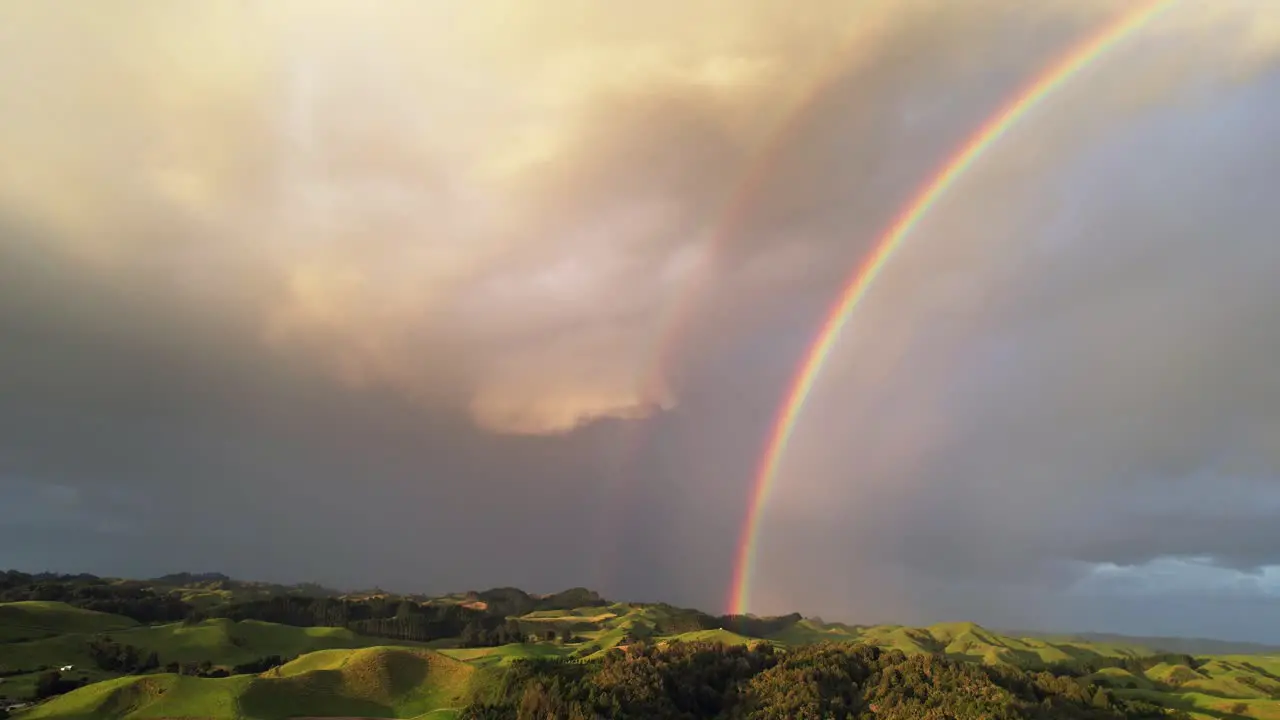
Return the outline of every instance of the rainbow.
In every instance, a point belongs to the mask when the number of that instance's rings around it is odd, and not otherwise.
[[[657,326],[655,353],[637,381],[638,395],[652,405],[662,405],[670,401],[672,393],[665,375],[677,364],[672,356],[683,344],[691,327],[697,296],[710,284],[707,280],[722,252],[750,221],[758,197],[768,187],[779,160],[794,138],[800,136],[808,120],[826,95],[826,90],[838,81],[856,62],[859,56],[874,48],[874,38],[886,35],[893,15],[894,0],[879,3],[869,2],[858,12],[857,23],[858,29],[819,70],[815,79],[800,93],[794,104],[781,114],[778,124],[765,134],[765,141],[751,153],[744,169],[721,203],[707,240],[693,261],[689,279],[682,281],[678,290],[666,304]]]
[[[1147,0],[1102,27],[1040,73],[986,121],[968,139],[917,192],[875,244],[871,255],[857,268],[829,312],[814,343],[807,350],[772,427],[765,450],[759,464],[736,557],[729,602],[730,614],[745,614],[748,608],[761,519],[766,502],[776,481],[780,463],[806,401],[833,348],[844,325],[906,237],[937,202],[974,163],[1037,104],[1086,67],[1174,5],[1178,0]]]
[[[896,0],[865,0],[857,10],[853,31],[818,69],[814,77],[776,117],[776,122],[764,133],[762,142],[750,151],[734,182],[723,195],[710,217],[707,239],[696,252],[687,275],[665,302],[655,327],[654,349],[644,366],[639,369],[634,385],[637,398],[652,409],[671,409],[680,380],[669,376],[679,364],[675,356],[691,331],[699,296],[712,282],[711,278],[724,251],[750,222],[759,197],[769,186],[778,163],[795,138],[799,137],[831,87],[856,65],[860,57],[871,58],[881,38],[889,38]],[[628,434],[621,456],[634,459],[648,440],[647,432],[642,429]],[[610,509],[618,504],[617,493],[632,481],[629,477],[607,484],[608,499],[601,504]],[[607,569],[615,566],[604,552],[600,554],[597,575],[603,583]],[[600,543],[617,543],[616,533],[599,530]],[[608,518],[602,516],[601,528],[611,527]]]

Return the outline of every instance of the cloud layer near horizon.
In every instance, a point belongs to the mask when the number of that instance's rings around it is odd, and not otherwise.
[[[715,605],[723,598],[756,456],[786,381],[828,303],[912,190],[1030,74],[1115,13],[1114,2],[911,2],[813,3],[804,15],[779,2],[650,3],[643,9],[584,2],[379,3],[305,2],[223,4],[134,2],[127,13],[53,1],[0,7],[0,61],[23,70],[0,79],[6,162],[0,165],[0,329],[5,333],[2,483],[35,512],[0,516],[5,532],[48,535],[30,563],[68,564],[56,540],[78,508],[93,507],[94,565],[131,572],[205,567],[344,582],[476,584],[600,582],[616,592]],[[1010,135],[934,210],[850,324],[807,411],[766,519],[759,608],[902,620],[993,614],[998,623],[1107,623],[1107,569],[1198,557],[1231,573],[1280,563],[1264,512],[1277,489],[1280,390],[1268,370],[1280,354],[1274,203],[1280,15],[1253,2],[1185,3],[1077,79]],[[442,558],[416,551],[459,539],[469,548]],[[156,541],[187,530],[202,539],[184,546]]]

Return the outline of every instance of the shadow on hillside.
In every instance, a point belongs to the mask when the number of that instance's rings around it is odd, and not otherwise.
[[[1220,720],[1257,720],[1251,716],[1228,711],[1216,710],[1195,705],[1193,701],[1171,693],[1176,693],[1178,689],[1157,690],[1161,693],[1159,697],[1154,697],[1149,693],[1141,691],[1134,692],[1132,695],[1155,703],[1168,709],[1182,711],[1193,715],[1201,715],[1210,717]],[[1122,690],[1118,694],[1122,698],[1129,694]],[[1213,695],[1227,700],[1236,699],[1219,695]],[[1211,695],[1198,690],[1199,694]]]
[[[1255,673],[1277,682],[1280,682],[1280,677],[1261,667],[1247,661],[1243,661],[1239,663],[1244,667]]]
[[[390,706],[363,699],[348,697],[343,694],[344,679],[341,672],[334,670],[316,670],[306,674],[251,684],[240,698],[242,710],[249,716],[314,716],[327,715],[351,717],[389,717],[395,714]]]
[[[1054,645],[1054,647],[1070,657],[1072,661],[1077,661],[1084,662],[1102,659],[1105,656],[1098,652],[1074,645],[1066,644]]]
[[[1187,691],[1192,691],[1198,694],[1224,700],[1230,700],[1241,701],[1247,699],[1237,695],[1231,695],[1216,689],[1211,688],[1197,687],[1184,689],[1184,688],[1163,683],[1153,682],[1153,689],[1168,694],[1175,694]],[[1256,698],[1263,700],[1274,699],[1276,698]]]

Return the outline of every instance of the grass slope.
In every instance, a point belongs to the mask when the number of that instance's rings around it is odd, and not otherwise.
[[[469,663],[478,667],[505,666],[518,659],[548,658],[568,656],[572,650],[571,646],[563,646],[550,643],[524,644],[517,643],[493,647],[440,649],[438,652],[452,658]]]
[[[114,640],[136,646],[145,651],[155,651],[163,664],[210,661],[214,665],[228,668],[269,655],[290,657],[325,649],[355,649],[382,645],[386,640],[361,636],[343,628],[313,627],[295,627],[255,621],[234,622],[226,619],[215,619],[188,626],[179,623],[155,626],[137,626],[107,633]],[[92,633],[69,633],[26,642],[0,643],[0,668],[22,670],[73,665],[75,669],[66,675],[73,679],[83,678],[94,683],[119,676],[97,669],[87,652],[88,642],[96,635]],[[38,673],[33,672],[4,679],[0,686],[0,697],[23,698],[33,693]]]
[[[217,618],[189,626],[178,624],[128,628],[107,633],[114,640],[136,646],[145,651],[156,651],[162,663],[211,661],[214,665],[228,666],[250,661],[265,655],[291,656],[322,649],[364,647],[379,644],[377,640],[360,636],[346,629],[321,627],[294,627],[254,621],[235,622]],[[72,664],[87,668],[93,664],[87,653],[87,644],[93,637],[93,633],[69,633],[32,641],[0,644],[0,666],[18,668]]]
[[[20,716],[25,720],[50,719],[143,720],[153,718],[199,717],[214,720],[272,720],[307,716],[384,717],[389,718],[446,717],[469,699],[475,667],[426,649],[382,646],[352,650],[329,650],[308,655],[262,675],[212,679],[184,677],[169,674],[116,679],[88,686],[51,700]]]
[[[61,602],[25,601],[0,603],[0,643],[8,643],[54,636],[69,633],[89,633],[118,630],[138,626],[136,622],[126,617],[77,608]]]
[[[1008,637],[971,623],[941,623],[926,627],[909,627],[893,625],[869,626],[827,625],[813,620],[802,620],[768,637],[779,644],[795,646],[825,641],[861,642],[910,653],[942,653],[954,659],[993,664],[1004,664],[1031,667],[1052,663],[1108,657],[1135,657],[1151,653],[1142,647],[1090,643],[1068,640],[1053,642],[1044,639]]]

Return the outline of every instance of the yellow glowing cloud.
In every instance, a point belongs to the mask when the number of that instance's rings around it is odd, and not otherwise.
[[[940,40],[982,33],[993,13],[1024,12],[1014,0],[984,0],[961,12],[942,0],[813,1],[801,12],[783,2],[613,3],[584,0],[443,2],[311,0],[214,4],[141,0],[108,6],[72,0],[0,5],[0,90],[5,160],[0,166],[0,210],[46,233],[48,243],[71,259],[128,281],[142,273],[237,273],[205,281],[203,300],[232,313],[251,305],[263,339],[276,351],[320,362],[350,383],[388,385],[424,402],[462,402],[486,427],[517,432],[554,432],[595,416],[632,416],[673,400],[664,380],[647,377],[669,299],[696,271],[725,200],[767,140],[820,81],[849,73],[874,84],[879,68],[892,66],[868,107],[903,82],[930,83],[930,65],[913,59],[972,47]],[[725,281],[744,292],[802,281],[805,237],[780,238],[781,249],[742,265],[745,276]],[[1187,10],[1184,31],[1231,26],[1246,38],[1249,61],[1267,56],[1277,42],[1276,23],[1248,23],[1264,12],[1235,4],[1230,11]],[[1111,2],[1060,0],[1039,9],[1045,18],[1100,16]],[[824,180],[817,171],[786,190],[800,196]],[[980,62],[1022,65],[1026,58],[990,55]]]

